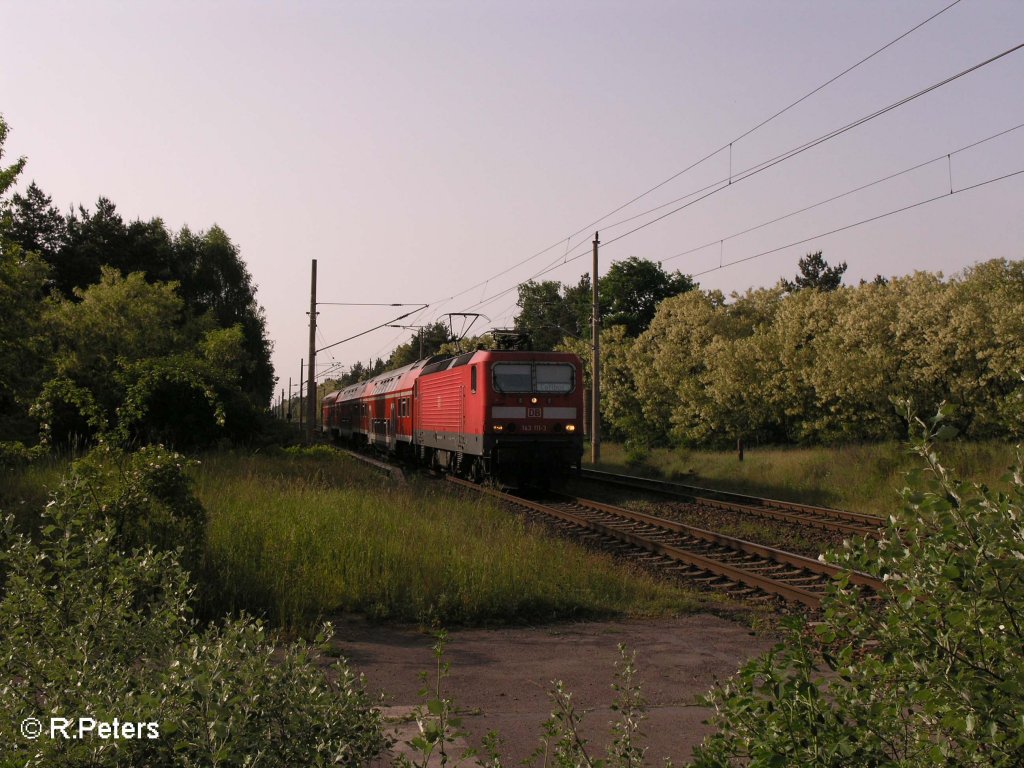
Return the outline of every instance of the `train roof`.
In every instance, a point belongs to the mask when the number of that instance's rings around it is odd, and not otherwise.
[[[368,379],[350,385],[335,393],[330,393],[336,396],[328,401],[329,395],[324,397],[324,401],[333,403],[339,400],[348,400],[382,394],[401,389],[411,388],[412,383],[424,367],[436,361],[451,359],[443,356],[432,356],[414,362],[405,366],[382,373]]]
[[[578,359],[575,354],[562,352],[549,352],[514,350],[477,350],[454,356],[431,356],[399,368],[387,371],[369,379],[354,384],[325,396],[323,402],[328,403],[357,399],[390,393],[394,391],[411,389],[417,377],[452,369],[472,363],[509,361],[552,362],[565,361],[567,357],[574,360]]]
[[[508,361],[553,362],[564,361],[568,358],[574,360],[579,359],[574,353],[521,350],[476,350],[452,358],[442,359],[424,367],[421,373],[424,375],[455,368],[472,363]]]

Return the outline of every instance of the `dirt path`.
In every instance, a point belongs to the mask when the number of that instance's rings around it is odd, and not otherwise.
[[[537,747],[541,725],[550,714],[550,682],[561,678],[579,710],[586,712],[584,735],[591,740],[594,755],[601,755],[613,714],[608,707],[614,697],[611,685],[620,642],[637,651],[637,666],[650,711],[645,726],[648,764],[660,765],[664,756],[681,765],[709,729],[701,723],[710,713],[694,702],[716,682],[732,675],[743,661],[770,647],[772,640],[756,637],[748,627],[710,615],[703,614],[675,619],[566,623],[540,627],[453,631],[449,636],[447,657],[452,669],[445,688],[464,714],[464,723],[474,747],[488,730],[498,731],[503,738],[504,765],[515,765]],[[400,714],[421,701],[416,692],[423,686],[418,673],[436,668],[431,648],[435,638],[412,629],[375,626],[354,619],[336,622],[338,650],[367,678],[368,691],[382,692],[389,714]],[[399,733],[399,741],[412,737],[409,725]]]

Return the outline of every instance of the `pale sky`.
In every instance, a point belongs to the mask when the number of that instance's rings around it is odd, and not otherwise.
[[[821,249],[830,263],[848,261],[847,283],[924,269],[954,273],[982,259],[1024,257],[1024,174],[1006,179],[836,234],[822,234],[954,190],[1024,169],[1024,128],[955,155],[957,149],[1024,123],[1024,48],[746,180],[742,171],[883,108],[1024,42],[1024,1],[965,0],[710,160],[607,219],[591,223],[723,146],[948,5],[953,0],[808,2],[710,0],[605,2],[53,2],[0,0],[0,109],[11,129],[6,151],[29,158],[21,189],[34,179],[61,210],[108,196],[126,219],[161,217],[171,229],[223,227],[242,251],[266,309],[280,391],[307,355],[310,259],[318,258],[320,301],[432,304],[403,322],[424,324],[453,311],[485,313],[473,332],[512,324],[516,284],[553,265],[544,278],[574,283],[590,268],[590,242],[596,229],[605,243],[679,204],[615,227],[624,220],[735,174],[732,186],[601,249],[602,273],[611,262],[637,255],[698,276],[701,287],[741,291],[793,276],[800,256]],[[406,309],[323,306],[318,348],[385,322]],[[330,350],[319,362],[349,364],[385,356],[412,332],[385,328]],[[752,233],[729,239],[738,232],[938,157],[939,162]],[[732,266],[727,264],[807,238],[812,240]],[[715,246],[672,258],[712,241]]]

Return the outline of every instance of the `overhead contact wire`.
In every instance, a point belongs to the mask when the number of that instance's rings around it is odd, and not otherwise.
[[[1024,47],[1021,43],[943,80],[843,126],[744,170],[733,178],[733,184],[751,177],[883,115],[1019,50]],[[603,243],[605,247],[708,198],[731,185],[725,179],[707,186],[680,199],[685,199],[701,191],[708,192],[691,201]],[[506,294],[524,284],[551,271],[558,266],[577,260],[586,254],[586,249],[571,258],[561,257],[550,266],[544,268],[518,284],[474,305],[483,306],[492,299]],[[629,221],[647,214],[640,214],[624,221]],[[554,245],[531,258],[553,249]],[[582,242],[577,248],[590,246]],[[662,205],[646,213],[662,209]]]
[[[752,177],[808,150],[839,136],[952,82],[1017,51],[1024,47],[1024,42],[986,60],[904,98],[818,138],[807,142],[750,168],[740,174],[738,178],[734,179],[734,183]],[[609,245],[687,208],[729,186],[729,184],[721,184],[707,194],[668,212],[625,233],[605,242],[605,246]]]
[[[1024,168],[1013,172],[949,192],[944,192],[939,195],[893,210],[824,232],[730,262],[718,267],[714,267],[700,272],[693,273],[692,277],[697,277],[781,251],[794,246],[803,244],[819,238],[828,236],[920,207],[939,200],[944,199],[994,183],[1024,174]]]
[[[440,298],[430,303],[432,305],[449,301],[473,290],[549,252],[565,241],[567,253],[568,246],[572,239],[589,230],[609,217],[649,195],[679,177],[692,170],[742,139],[768,124],[855,69],[889,48],[958,4],[962,0],[956,0],[924,20],[790,104],[746,131],[741,135],[674,174],[667,179],[628,201],[591,223],[542,250],[481,282],[475,284],[471,287],[445,298]]]
[[[645,197],[727,149],[731,151],[732,145],[768,124],[879,54],[958,4],[961,0],[954,1],[923,21],[822,84],[737,137],[654,186],[572,234],[570,238],[588,231],[606,219]]]
[[[941,155],[833,196],[800,209],[788,213],[724,237],[709,241],[703,244],[665,258],[660,261],[667,262],[703,250],[715,244],[736,238],[822,206],[885,182],[944,160],[987,142],[994,140],[1014,131],[1024,128],[1024,122],[1013,127]],[[952,191],[952,182],[949,189]]]

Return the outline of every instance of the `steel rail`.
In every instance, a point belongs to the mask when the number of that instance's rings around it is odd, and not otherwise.
[[[821,599],[820,595],[803,587],[763,575],[753,569],[736,566],[686,549],[682,547],[655,540],[582,515],[447,476],[450,482],[542,514],[626,543],[637,548],[680,562],[734,582],[801,603],[815,609],[820,607]],[[572,499],[572,503],[582,503],[598,513],[665,531],[690,535],[700,532],[695,538],[729,549],[733,553],[759,557],[764,561],[777,563],[827,577],[837,575],[838,569],[809,559],[740,540],[731,540],[743,544],[744,548],[729,545],[730,538],[699,529],[685,530],[689,527],[651,516],[576,499]],[[864,576],[858,583],[868,587],[868,577]]]
[[[832,578],[837,578],[845,572],[840,568],[821,561],[786,551],[655,516],[587,499],[573,497],[563,494],[551,494],[561,497],[568,502],[580,504],[614,516],[632,520],[642,524],[694,537],[714,544],[788,565]],[[877,579],[859,572],[849,572],[849,582],[877,590],[881,585]]]
[[[884,525],[884,520],[876,516],[843,510],[759,497],[641,477],[623,475],[584,468],[581,473],[583,478],[626,487],[652,491],[666,495],[685,498],[697,503],[723,510],[768,517],[794,523],[854,534],[877,537],[879,529]]]

